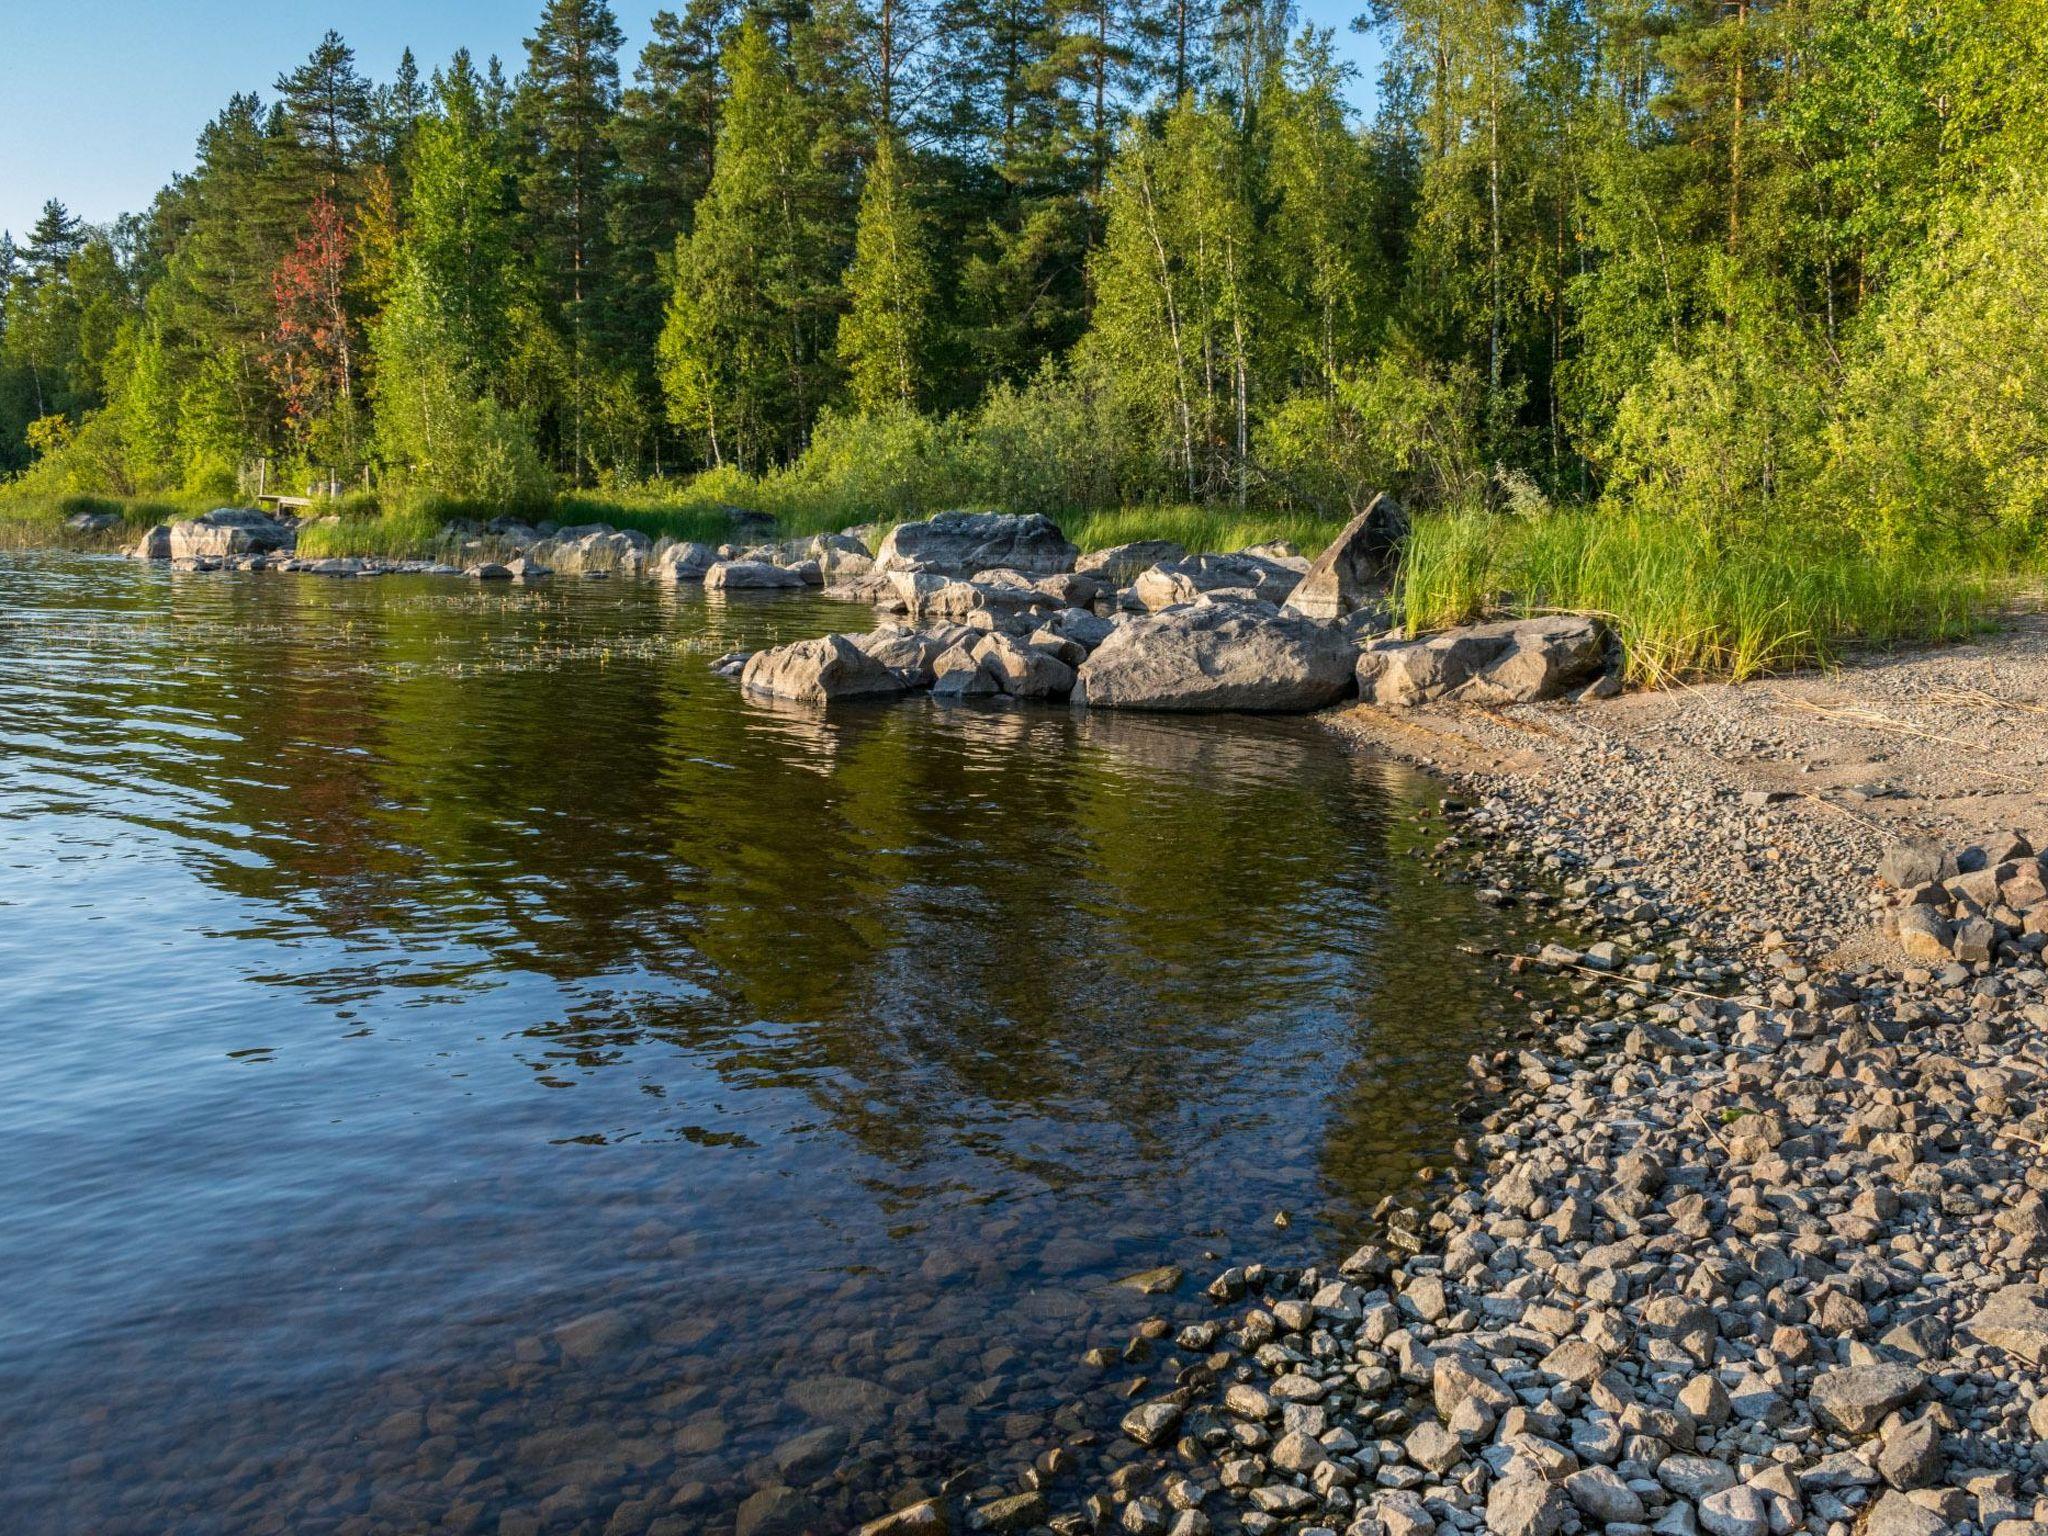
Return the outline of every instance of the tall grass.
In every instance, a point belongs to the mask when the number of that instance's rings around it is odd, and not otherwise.
[[[58,548],[113,550],[132,546],[142,531],[156,524],[192,516],[217,503],[204,497],[172,494],[133,499],[80,494],[51,495],[0,488],[0,547],[19,549]],[[99,532],[83,532],[66,527],[66,520],[79,513],[113,514],[121,521]]]
[[[1310,555],[1317,554],[1342,527],[1345,520],[1308,513],[1260,512],[1192,506],[1144,506],[1087,511],[1057,518],[1066,536],[1086,552],[1141,540],[1169,539],[1192,552],[1224,552],[1275,541],[1287,541]]]
[[[1524,614],[1553,610],[1596,611],[1614,622],[1625,644],[1629,681],[1649,685],[1692,679],[1741,679],[1839,659],[1849,645],[1955,638],[1979,628],[2007,584],[1990,557],[1949,560],[1874,551],[1846,537],[1784,528],[1723,540],[1687,522],[1575,509],[1528,521],[1475,511],[1423,516],[1416,521],[1400,575],[1398,602],[1410,632],[1439,628],[1491,613]]]

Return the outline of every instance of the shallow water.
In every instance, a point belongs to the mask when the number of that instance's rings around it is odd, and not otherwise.
[[[1458,945],[1501,921],[1428,873],[1425,781],[1345,750],[1310,722],[1159,719],[917,700],[819,714],[749,703],[705,664],[723,650],[867,623],[865,612],[803,596],[728,601],[626,581],[487,590],[452,580],[177,574],[109,559],[0,557],[0,1490],[9,1531],[723,1531],[753,1489],[791,1483],[839,1530],[965,1468],[971,1486],[1008,1480],[1043,1447],[1112,1433],[1131,1368],[1104,1375],[1079,1359],[1172,1303],[1111,1286],[1136,1268],[1181,1262],[1189,1294],[1228,1258],[1327,1258],[1380,1197],[1446,1155],[1466,1055],[1499,1037],[1506,994]]]

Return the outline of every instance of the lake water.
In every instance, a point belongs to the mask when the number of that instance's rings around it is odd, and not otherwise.
[[[800,1489],[820,1530],[846,1530],[916,1488],[1006,1486],[1044,1448],[1110,1440],[1137,1364],[1099,1372],[1080,1359],[1160,1311],[1183,1313],[1225,1259],[1309,1260],[1338,1253],[1374,1203],[1447,1155],[1466,1055],[1499,1038],[1510,1000],[1489,967],[1459,951],[1502,920],[1430,873],[1429,785],[1299,721],[1152,718],[919,699],[821,714],[750,703],[706,664],[724,650],[867,624],[866,612],[806,596],[739,601],[627,581],[485,588],[446,579],[177,574],[114,560],[0,555],[0,1520],[11,1532],[730,1531],[741,1500],[770,1484]],[[1165,1262],[1190,1271],[1179,1299],[1140,1297],[1112,1281]]]

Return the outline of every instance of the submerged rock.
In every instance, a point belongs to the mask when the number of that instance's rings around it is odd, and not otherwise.
[[[1356,650],[1338,633],[1265,604],[1190,605],[1131,620],[1115,629],[1079,670],[1075,694],[1092,706],[1170,711],[1304,712],[1331,704],[1349,692]]]

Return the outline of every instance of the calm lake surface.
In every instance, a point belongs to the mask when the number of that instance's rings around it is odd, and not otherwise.
[[[30,1532],[731,1531],[739,1503],[761,1486],[793,1485],[839,1530],[966,1469],[968,1488],[1007,1482],[1044,1447],[1112,1436],[1135,1365],[1101,1373],[1079,1358],[1160,1311],[1179,1316],[1225,1259],[1328,1260],[1379,1198],[1446,1156],[1466,1054],[1499,1039],[1511,998],[1457,943],[1498,934],[1501,919],[1429,873],[1426,782],[1353,753],[1310,722],[1166,719],[916,700],[824,714],[752,704],[706,666],[718,652],[869,623],[867,611],[804,596],[740,601],[628,582],[482,588],[450,579],[177,574],[111,559],[0,556],[0,1525]],[[1179,1298],[1139,1297],[1112,1281],[1169,1261],[1190,1271]]]

